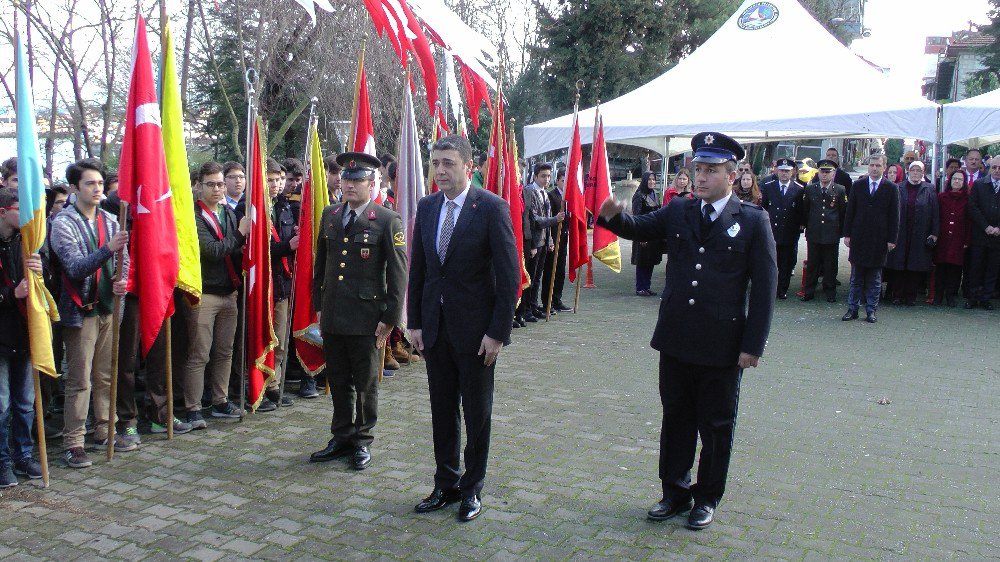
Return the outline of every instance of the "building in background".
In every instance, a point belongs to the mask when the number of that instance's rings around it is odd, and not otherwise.
[[[969,91],[969,80],[973,74],[985,68],[982,62],[982,58],[977,52],[977,48],[991,44],[994,39],[978,31],[975,25],[970,25],[970,30],[954,31],[950,37],[927,37],[925,45],[925,55],[930,59],[921,92],[927,99],[941,103],[956,102],[984,92],[981,91]]]

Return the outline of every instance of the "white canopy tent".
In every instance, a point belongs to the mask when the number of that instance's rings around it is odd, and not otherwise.
[[[948,144],[957,144],[976,148],[995,143],[1000,141],[1000,89],[943,106],[943,143]]]
[[[663,154],[687,150],[687,143],[675,143],[676,151],[666,149],[670,138],[689,137],[700,131],[711,130],[726,133],[744,142],[841,137],[901,137],[933,140],[937,138],[937,105],[915,93],[911,95],[893,88],[886,76],[838,42],[795,0],[746,1],[703,45],[663,75],[629,93],[601,105],[607,141],[643,147]],[[546,122],[524,127],[525,157],[566,148],[571,138],[573,115],[569,114]],[[802,75],[801,69],[815,69],[816,76],[833,77],[832,84],[852,84],[851,90],[816,86],[817,80],[791,80],[739,81],[741,61],[765,61],[785,70],[785,76]],[[593,138],[594,108],[580,111],[581,138]]]

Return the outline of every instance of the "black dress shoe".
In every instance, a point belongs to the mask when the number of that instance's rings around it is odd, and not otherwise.
[[[972,301],[966,301],[963,306],[964,309],[972,309],[976,308],[976,303]]]
[[[666,520],[671,518],[678,514],[691,510],[693,506],[693,501],[689,500],[685,502],[680,502],[665,498],[649,509],[647,515],[650,520],[659,521]]]
[[[479,516],[482,510],[482,504],[478,496],[474,495],[464,498],[462,501],[458,511],[458,520],[461,522],[466,522],[471,521]]]
[[[532,323],[538,322],[538,318],[534,316],[535,315],[528,313],[530,314],[525,314],[524,318],[523,318],[525,322]]]
[[[699,504],[694,507],[689,514],[687,526],[689,529],[696,530],[700,530],[708,527],[714,519],[714,508],[707,504]]]
[[[326,447],[322,450],[313,453],[310,457],[310,462],[325,462],[347,455],[353,451],[354,447],[348,443],[343,443],[339,442],[335,439],[331,439]]]
[[[415,513],[429,513],[440,509],[451,503],[461,500],[460,490],[456,488],[447,489],[435,488],[430,495],[415,506]]]
[[[515,320],[519,325],[521,327],[525,327],[526,325],[526,323],[522,316]]]
[[[836,297],[832,296],[828,296],[826,300],[829,303],[835,303],[836,301]]]
[[[980,303],[980,307],[985,310],[991,311],[994,310],[994,306],[992,305],[990,301],[983,301]]]
[[[571,312],[573,309],[564,305],[563,303],[558,303],[554,308],[556,311],[561,312]]]
[[[815,299],[814,295],[804,295],[799,299],[803,302],[807,302]]]
[[[787,298],[787,293],[779,293],[777,296],[778,299],[782,300],[786,300]]]
[[[875,323],[877,322],[877,318],[875,313],[873,312],[869,312],[871,313],[867,313],[866,320],[869,323]]]
[[[364,469],[371,463],[371,457],[370,448],[367,446],[360,446],[355,449],[352,461],[352,468],[359,471]]]
[[[850,321],[858,318],[858,311],[854,310],[856,311],[849,311],[842,316],[842,321]]]

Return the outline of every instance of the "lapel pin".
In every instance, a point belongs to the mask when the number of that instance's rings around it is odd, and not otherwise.
[[[376,211],[373,209],[371,209],[368,214],[368,219],[371,220],[375,220],[376,218]]]

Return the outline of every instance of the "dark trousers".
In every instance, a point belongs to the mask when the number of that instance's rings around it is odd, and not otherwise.
[[[135,427],[137,423],[137,409],[135,395],[135,374],[139,366],[139,350],[140,346],[138,296],[130,293],[125,296],[125,303],[121,319],[119,337],[117,385],[116,402],[115,406],[117,411],[116,430],[121,431],[128,427]]]
[[[738,366],[714,367],[686,363],[661,353],[659,365],[659,387],[663,413],[660,447],[659,473],[662,481],[664,497],[684,502],[693,497],[696,503],[707,503],[715,507],[724,494],[733,442],[742,370]],[[691,484],[691,472],[699,436],[702,444],[696,484]]]
[[[863,297],[866,313],[874,313],[878,308],[881,292],[882,268],[871,268],[852,264],[848,296],[848,309],[855,313],[860,306]]]
[[[777,294],[786,294],[789,289],[791,276],[797,261],[797,256],[798,244],[791,245],[776,245],[777,257],[778,279]]]
[[[426,360],[432,417],[433,439],[436,467],[435,486],[444,489],[459,488],[464,497],[479,495],[484,485],[489,450],[493,401],[495,363],[488,367],[484,365],[482,356],[457,352],[449,340],[442,313],[437,339],[433,347],[425,348],[424,355]],[[465,473],[461,473],[460,462],[461,431],[460,409],[465,418],[466,446],[464,451]]]
[[[927,276],[927,272],[903,270],[894,270],[892,277],[892,284],[894,288],[893,297],[907,302],[914,301],[918,296],[918,294],[925,285],[925,281]]]
[[[531,284],[528,290],[528,295],[527,302],[533,308],[540,308],[540,298],[544,267],[546,262],[546,257],[548,253],[547,247],[543,245],[542,247],[538,248],[536,254],[527,261],[527,270],[530,276]]]
[[[166,365],[167,352],[166,345],[166,323],[150,349],[146,359],[146,385],[148,396],[146,415],[150,421],[162,425],[172,423],[173,413],[167,408]],[[173,394],[176,404],[184,406],[183,392],[184,368],[189,351],[188,326],[192,312],[190,303],[183,292],[175,289],[174,294],[175,313],[170,319],[171,349],[171,360],[173,387]]]
[[[975,245],[970,247],[968,266],[968,278],[969,300],[975,302],[985,302],[990,300],[995,289],[1000,271],[1000,248],[992,248]]]
[[[946,300],[950,303],[958,294],[962,277],[963,267],[959,265],[944,263],[938,263],[935,267],[935,303],[939,304]]]
[[[635,289],[637,292],[650,290],[654,266],[646,266],[636,265],[636,274]]]
[[[325,372],[329,382],[334,411],[330,431],[339,443],[350,443],[356,447],[371,445],[374,439],[372,431],[377,421],[378,389],[378,372],[382,364],[383,350],[376,348],[376,337],[364,335],[338,335],[322,332],[323,346],[327,367]]]
[[[567,246],[566,232],[564,229],[560,242],[557,258],[555,256],[555,252],[547,252],[546,257],[546,263],[543,276],[542,296],[543,306],[548,308],[548,292],[550,284],[553,286],[552,297],[552,306],[563,304],[562,295],[566,277],[567,253]],[[558,259],[556,266],[554,283],[552,283],[552,273],[554,259]]]
[[[817,287],[819,276],[823,275],[823,290],[827,297],[835,297],[836,291],[837,274],[839,266],[839,244],[821,244],[807,243],[807,258],[808,262],[804,292],[805,296],[814,296]]]

